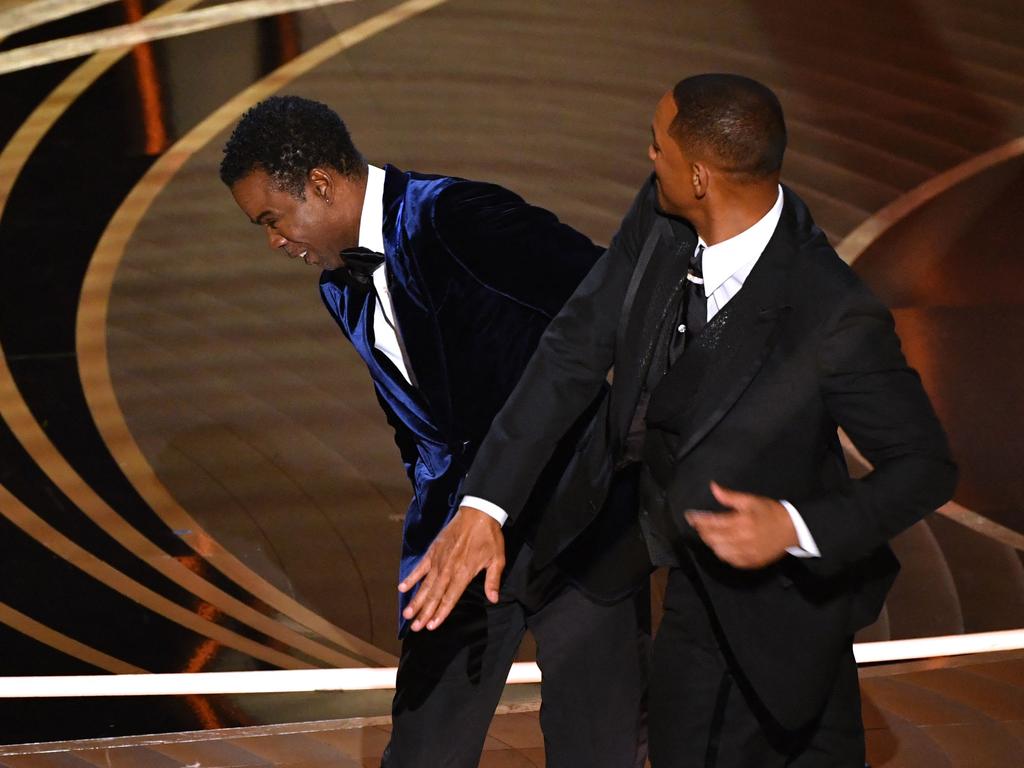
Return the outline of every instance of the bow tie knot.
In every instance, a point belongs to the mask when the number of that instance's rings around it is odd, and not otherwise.
[[[353,247],[341,251],[341,256],[346,264],[340,269],[350,287],[366,290],[372,282],[372,275],[385,260],[384,254],[362,247]]]

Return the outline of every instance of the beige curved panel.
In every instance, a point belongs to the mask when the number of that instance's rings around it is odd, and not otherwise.
[[[255,658],[286,669],[302,669],[314,666],[240,635],[200,616],[140,584],[86,550],[62,534],[33,512],[5,488],[0,485],[0,513],[45,547],[105,585],[143,606],[196,633]]]
[[[133,528],[89,487],[49,440],[29,410],[13,379],[0,346],[0,414],[24,448],[50,478],[83,512],[120,543],[153,567],[222,612],[252,626],[277,641],[300,650],[328,665],[349,667],[370,663],[393,663],[393,657],[367,644],[348,643],[348,653],[329,647],[263,614],[215,587],[166,553]],[[89,59],[56,88],[22,125],[0,155],[0,215],[5,206],[11,189],[24,164],[41,139],[80,94],[131,49],[124,48],[102,52]],[[254,656],[286,667],[309,666],[268,647],[245,640],[245,645],[259,651]],[[167,15],[193,5],[199,0],[170,0],[151,16]],[[195,530],[193,544],[201,554],[217,547],[201,530]],[[178,623],[187,619],[176,604],[172,613]],[[200,631],[215,624],[201,621],[190,628]],[[172,602],[156,602],[149,607],[159,605],[170,609]],[[128,581],[126,576],[119,573],[117,581]],[[146,589],[134,584],[142,595]],[[255,596],[264,599],[258,588]]]
[[[5,603],[0,603],[0,622],[41,643],[77,659],[109,672],[117,674],[140,674],[148,671],[97,650],[55,630],[35,620]]]

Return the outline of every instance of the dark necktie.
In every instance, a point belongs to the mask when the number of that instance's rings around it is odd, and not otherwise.
[[[669,344],[669,366],[673,365],[683,352],[687,344],[697,337],[706,324],[707,318],[707,300],[705,295],[702,268],[702,260],[704,245],[699,245],[691,257],[682,298]]]
[[[366,290],[371,286],[373,272],[385,261],[384,255],[375,251],[361,247],[355,247],[342,250],[341,255],[345,262],[345,266],[340,268],[345,281],[350,287]]]

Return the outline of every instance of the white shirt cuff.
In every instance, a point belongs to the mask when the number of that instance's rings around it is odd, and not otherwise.
[[[465,506],[475,508],[486,514],[497,521],[500,527],[504,525],[508,518],[507,514],[500,506],[481,498],[473,496],[465,496],[462,500],[460,506]]]
[[[795,507],[789,502],[785,500],[779,500],[786,509],[797,533],[799,546],[786,548],[787,553],[797,558],[816,558],[822,556],[805,522]]]

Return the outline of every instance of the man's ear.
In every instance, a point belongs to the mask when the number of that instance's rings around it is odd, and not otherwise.
[[[332,174],[324,169],[315,166],[309,173],[308,178],[310,186],[313,188],[314,194],[326,204],[330,204],[333,197],[334,187],[334,179]]]
[[[701,199],[707,194],[710,180],[710,175],[708,166],[704,162],[697,161],[691,163],[691,177],[690,181],[696,198]]]

